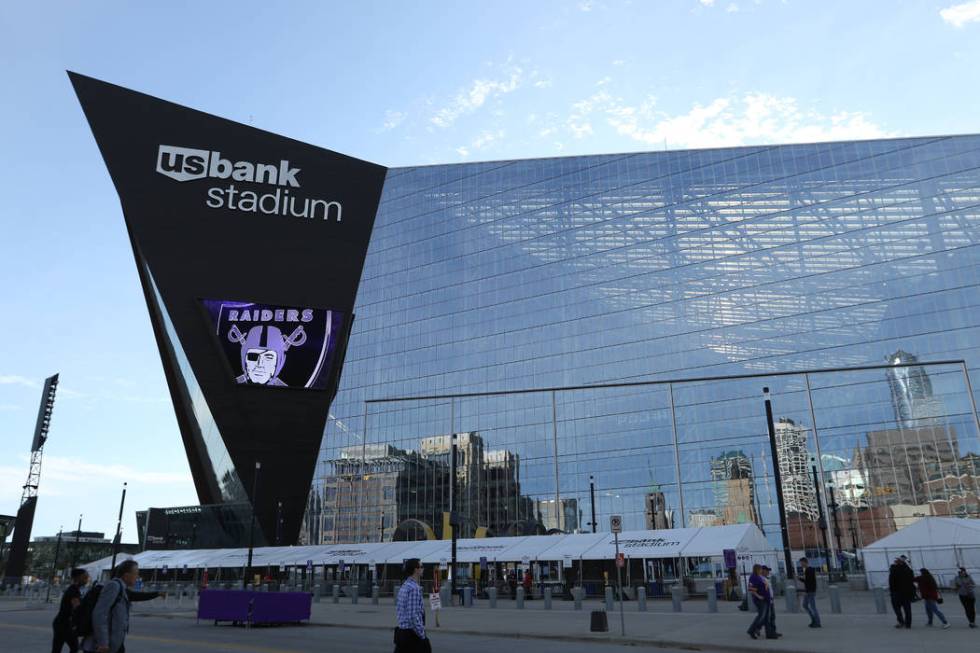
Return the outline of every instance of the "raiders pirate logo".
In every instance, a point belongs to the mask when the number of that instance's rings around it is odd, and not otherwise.
[[[272,387],[295,387],[321,390],[327,383],[338,336],[342,327],[342,314],[326,309],[221,300],[202,300],[224,354],[235,375],[234,381],[239,384]]]

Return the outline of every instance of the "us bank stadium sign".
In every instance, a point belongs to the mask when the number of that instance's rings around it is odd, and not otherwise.
[[[208,180],[231,181],[227,184],[211,185],[203,195],[204,206],[211,208],[310,219],[342,221],[343,207],[340,201],[304,197],[296,194],[295,190],[301,187],[299,176],[301,169],[292,165],[289,160],[282,159],[277,162],[258,162],[226,158],[220,151],[160,144],[158,150],[155,171],[178,182]],[[266,185],[266,192],[244,189],[234,182]]]

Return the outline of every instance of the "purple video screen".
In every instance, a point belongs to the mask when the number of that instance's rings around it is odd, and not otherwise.
[[[210,318],[212,328],[225,358],[230,366],[236,383],[243,385],[260,385],[266,387],[324,389],[329,381],[337,346],[343,327],[343,314],[335,310],[296,305],[285,305],[225,300],[202,299],[201,303]]]

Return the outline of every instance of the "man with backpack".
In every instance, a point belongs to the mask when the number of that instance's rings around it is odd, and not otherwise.
[[[75,568],[70,573],[71,582],[62,595],[59,610],[52,624],[54,633],[52,647],[52,653],[60,653],[66,644],[69,649],[70,653],[78,653],[78,641],[72,625],[73,612],[81,604],[81,588],[88,584],[89,576],[85,569]]]
[[[129,625],[130,600],[127,591],[134,586],[139,576],[138,562],[126,559],[113,570],[113,579],[104,585],[93,587],[85,597],[78,609],[77,632],[84,637],[82,648],[86,653],[125,653],[124,644]]]

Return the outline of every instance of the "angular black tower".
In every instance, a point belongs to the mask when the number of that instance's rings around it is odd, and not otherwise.
[[[252,501],[255,462],[262,463],[255,511],[260,528],[257,540],[271,541],[275,528],[278,502],[282,501],[282,544],[296,542],[331,401],[336,392],[358,285],[386,173],[385,168],[80,75],[68,73],[118,193],[142,285],[199,499],[204,504]]]

